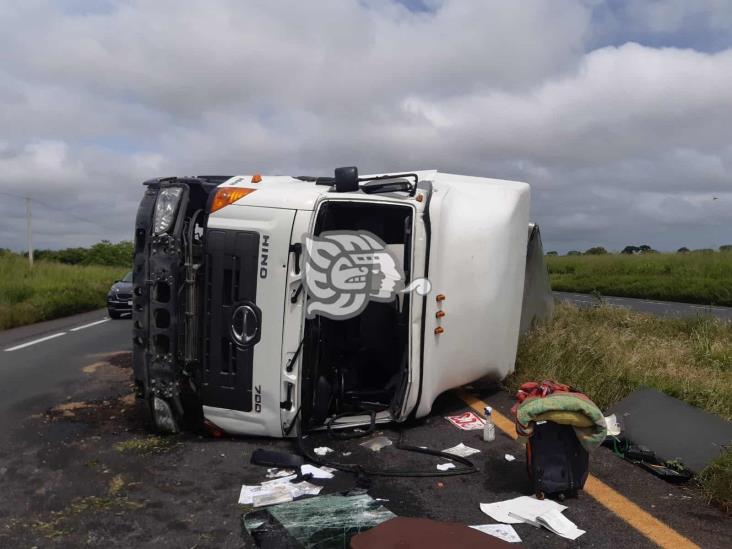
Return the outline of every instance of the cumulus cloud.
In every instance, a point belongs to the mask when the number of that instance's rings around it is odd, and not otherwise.
[[[684,21],[710,34],[730,27],[722,0],[711,0],[692,11],[677,1],[621,4],[576,0],[471,3],[452,0],[402,3],[390,0],[256,3],[222,2],[57,2],[30,0],[13,7],[0,7],[0,22],[6,31],[0,39],[0,191],[22,196],[36,193],[55,208],[39,207],[36,241],[39,246],[84,245],[102,238],[129,238],[143,179],[169,174],[270,172],[328,174],[337,165],[357,164],[364,171],[436,168],[445,171],[527,180],[534,186],[533,214],[543,227],[545,245],[563,250],[601,244],[615,249],[643,240],[659,248],[715,246],[725,242],[724,225],[730,222],[730,189],[732,101],[732,44],[707,48],[657,47],[658,34],[685,46]],[[21,202],[0,194],[0,247],[23,248]],[[622,42],[619,20],[637,42]]]

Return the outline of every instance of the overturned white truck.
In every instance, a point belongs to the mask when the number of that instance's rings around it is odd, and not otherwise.
[[[227,433],[281,437],[318,428],[403,420],[428,414],[437,395],[487,375],[499,379],[513,371],[519,335],[537,319],[550,316],[553,308],[538,228],[529,223],[530,186],[523,183],[426,171],[359,177],[356,168],[338,168],[334,177],[244,176],[206,176],[148,180],[136,219],[134,268],[133,349],[135,383],[157,429],[171,432],[203,421]]]

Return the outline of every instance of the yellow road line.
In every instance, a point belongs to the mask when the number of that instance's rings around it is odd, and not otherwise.
[[[583,489],[599,503],[618,516],[628,524],[653,542],[662,547],[685,548],[698,548],[699,546],[650,514],[603,482],[590,474]],[[514,422],[499,412],[494,410],[492,414],[494,423],[498,428],[513,439],[517,438]],[[487,404],[473,395],[465,391],[458,391],[458,396],[474,410],[481,414]]]

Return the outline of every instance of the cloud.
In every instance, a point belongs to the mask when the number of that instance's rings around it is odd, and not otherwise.
[[[437,168],[444,171],[526,180],[534,186],[533,212],[542,227],[546,246],[565,250],[599,244],[615,249],[642,240],[665,249],[719,245],[726,239],[720,224],[729,223],[732,103],[732,44],[707,50],[654,46],[658,36],[684,44],[684,21],[710,33],[729,28],[721,1],[690,10],[678,2],[654,3],[644,11],[634,3],[614,5],[578,0],[467,3],[459,2],[326,1],[243,4],[239,2],[50,2],[30,0],[12,8],[0,8],[0,91],[0,191],[21,195],[38,192],[56,209],[39,207],[36,245],[54,247],[130,237],[141,180],[160,175],[207,173],[329,173],[338,165],[357,164],[364,171]],[[0,194],[0,247],[23,248],[22,209],[15,198]],[[642,43],[622,43],[618,20]]]

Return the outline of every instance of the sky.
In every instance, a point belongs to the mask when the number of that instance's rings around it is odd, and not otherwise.
[[[143,181],[156,176],[247,173],[329,175],[337,166],[356,165],[362,173],[434,169],[446,172],[525,181],[532,185],[532,218],[541,226],[545,250],[584,250],[597,244],[616,251],[630,244],[647,244],[659,250],[715,247],[732,242],[732,0],[533,0],[511,1],[405,0],[259,1],[26,0],[0,3],[0,240],[0,248],[26,249],[25,195],[33,198],[33,235],[35,248],[56,248],[130,239]]]

